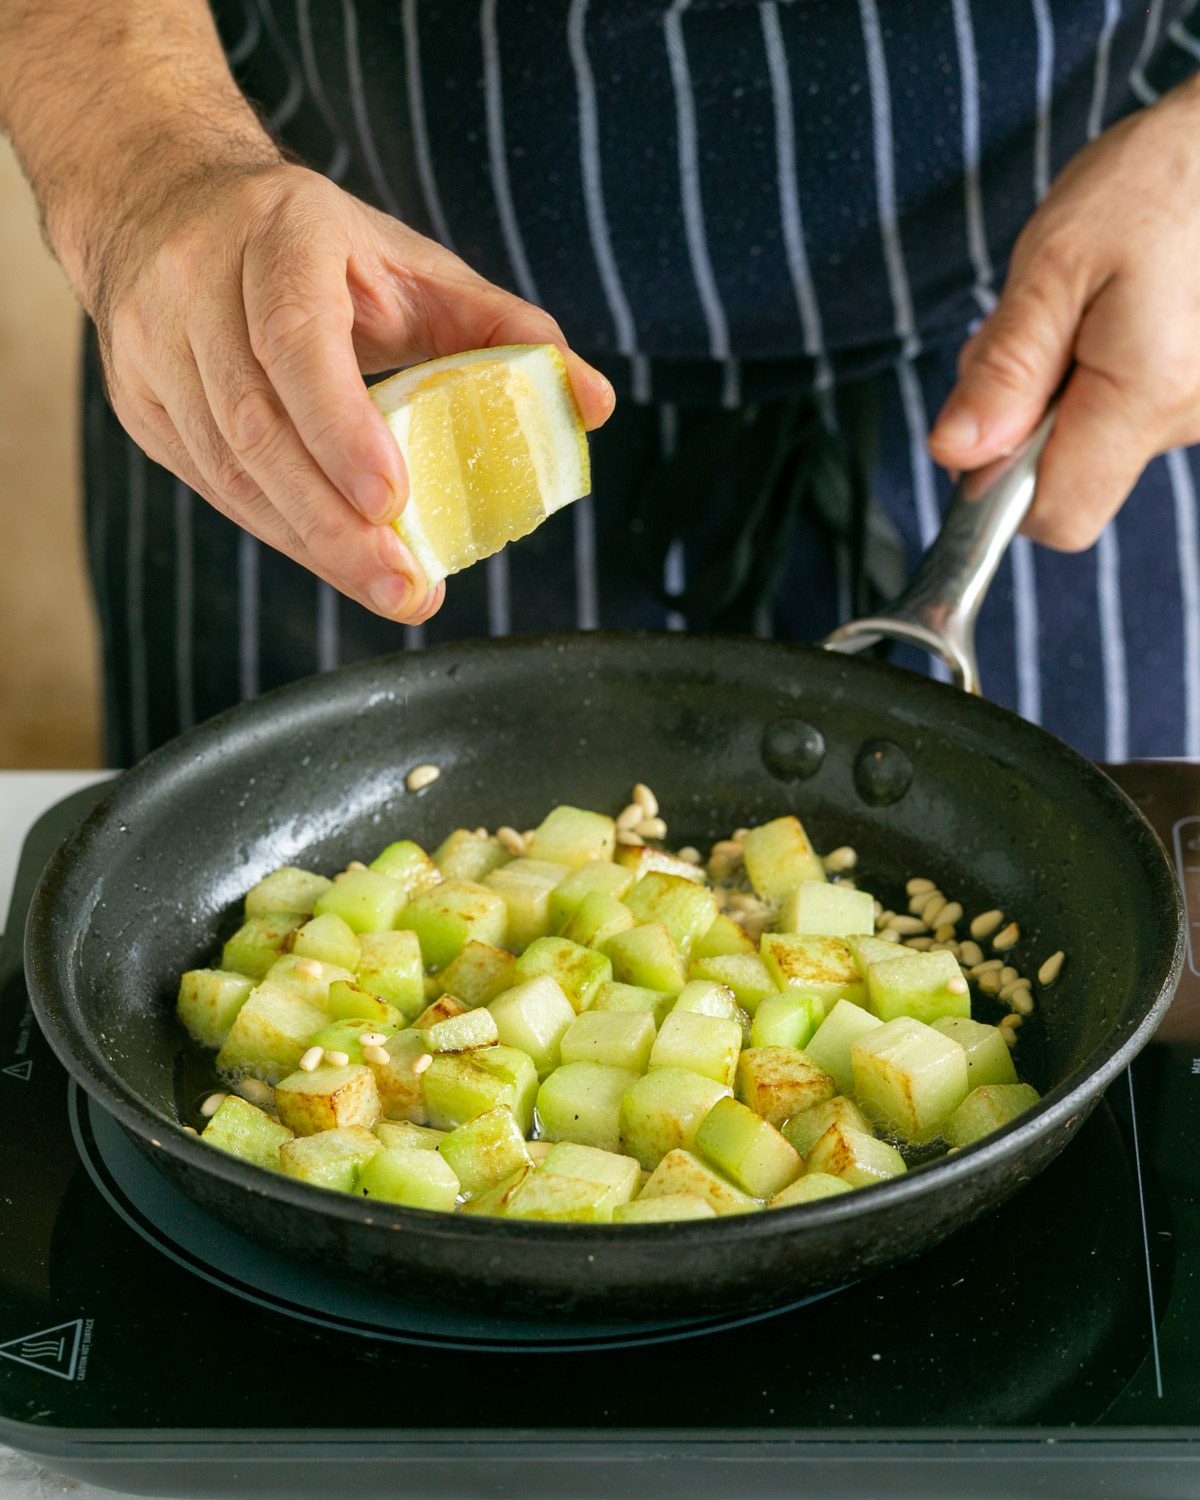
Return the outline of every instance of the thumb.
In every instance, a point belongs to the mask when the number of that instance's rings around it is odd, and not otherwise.
[[[1011,272],[1000,303],[963,352],[958,379],[929,436],[931,456],[946,468],[970,471],[1008,453],[1032,432],[1063,378],[1070,363],[1076,330],[1083,308],[1082,297],[1045,260],[1036,257],[1018,271]]]

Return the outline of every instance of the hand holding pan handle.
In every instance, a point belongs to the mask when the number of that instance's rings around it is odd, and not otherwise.
[[[964,474],[956,485],[939,533],[919,563],[904,593],[882,613],[848,622],[831,633],[822,644],[828,649],[853,654],[886,637],[909,642],[944,659],[957,686],[978,695],[980,686],[974,639],[976,617],[1003,555],[1029,509],[1035,496],[1038,465],[1057,413],[1052,405],[1030,437],[1013,453],[981,469]]]

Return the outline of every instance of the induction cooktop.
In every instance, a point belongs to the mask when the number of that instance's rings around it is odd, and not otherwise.
[[[914,1261],[834,1292],[749,1320],[581,1327],[516,1320],[495,1306],[456,1316],[298,1267],[215,1222],[161,1179],[113,1122],[70,1083],[32,1021],[21,968],[20,939],[29,897],[47,857],[100,793],[82,791],[50,811],[29,834],[0,953],[0,1440],[60,1472],[121,1491],[161,1496],[562,1497],[937,1497],[1178,1497],[1200,1495],[1200,952],[1191,945],[1179,996],[1158,1035],[1050,1168],[1001,1208]],[[1195,935],[1200,926],[1200,766],[1124,766],[1114,773],[1155,824],[1176,860]]]

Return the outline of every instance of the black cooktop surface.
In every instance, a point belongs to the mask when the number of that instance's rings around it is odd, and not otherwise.
[[[90,791],[47,813],[28,841],[0,956],[0,1440],[92,1482],[160,1495],[322,1494],[459,1495],[1176,1496],[1200,1494],[1200,972],[1191,953],[1179,997],[1161,1032],[1052,1166],[1004,1207],[908,1265],[756,1321],[717,1327],[702,1314],[687,1326],[576,1330],[516,1323],[494,1306],[468,1322],[302,1271],[217,1224],[163,1183],[116,1126],[71,1086],[32,1022],[22,978],[19,937],[31,889],[51,849],[86,809]],[[1123,767],[1120,778],[1175,851],[1190,905],[1200,896],[1200,766]]]

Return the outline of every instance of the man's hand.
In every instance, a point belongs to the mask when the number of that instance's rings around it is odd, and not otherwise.
[[[1170,448],[1200,441],[1200,83],[1193,81],[1108,131],[1070,162],[1017,241],[1001,302],[960,355],[959,379],[930,436],[932,456],[950,469],[977,468],[1010,450],[1032,431],[1069,369],[1057,422],[1041,462],[1037,501],[1023,529],[1036,540],[1069,552],[1090,547],[1127,497],[1149,459]]]
[[[93,304],[101,338],[110,399],[124,426],[146,451],[242,526],[378,613],[414,624],[436,611],[445,589],[428,592],[419,567],[390,524],[406,502],[407,480],[398,446],[366,393],[361,375],[468,348],[499,344],[553,342],[563,348],[585,424],[593,428],[608,418],[613,398],[608,382],[567,349],[562,333],[549,315],[483,280],[454,255],[303,168],[281,164],[249,172],[217,170],[126,222],[95,266]]]

